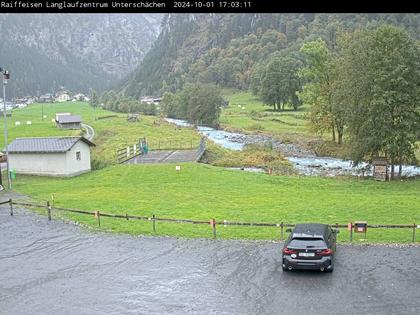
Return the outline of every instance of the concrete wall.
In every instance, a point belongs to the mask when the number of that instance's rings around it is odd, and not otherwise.
[[[78,141],[71,150],[66,153],[66,168],[70,174],[79,174],[90,171],[91,169],[90,148],[87,144],[82,141]],[[76,156],[76,152],[81,152],[81,160],[77,160]]]
[[[23,154],[9,153],[9,159],[10,169],[15,170],[17,174],[41,175],[46,176],[63,176],[63,177],[79,175],[79,174],[87,172],[91,170],[90,155],[90,147],[85,143],[79,140],[70,151],[59,153],[27,153]],[[81,152],[81,160],[77,160],[76,156],[76,152]]]

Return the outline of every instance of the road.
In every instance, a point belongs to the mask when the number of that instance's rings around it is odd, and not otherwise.
[[[99,232],[90,232],[76,225],[55,220],[50,222],[44,217],[23,209],[16,209],[16,216],[8,216],[8,205],[0,207],[0,314],[249,314],[420,314],[420,247],[352,246],[339,246],[335,270],[333,274],[314,272],[282,272],[279,251],[282,244],[269,242],[193,240],[115,235]]]
[[[82,129],[83,127],[86,131],[86,133],[85,138],[90,141],[93,141],[95,135],[95,131],[94,131],[93,127],[92,127],[89,125],[82,123]]]

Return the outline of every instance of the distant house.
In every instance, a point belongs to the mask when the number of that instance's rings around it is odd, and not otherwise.
[[[60,116],[68,116],[72,114],[70,113],[56,113],[55,117],[55,121],[58,122],[59,115]]]
[[[50,103],[54,102],[54,96],[52,94],[48,93],[41,95],[38,99],[39,102],[44,103]]]
[[[155,104],[155,105],[159,103],[161,100],[160,98],[148,97],[143,97],[143,98],[139,100],[143,103],[145,103],[149,105],[151,104]]]
[[[58,114],[57,116],[56,114],[56,123],[57,127],[67,129],[80,129],[82,121],[81,116],[77,115]]]
[[[14,170],[17,174],[24,174],[48,176],[64,176],[62,177],[74,176],[91,171],[90,147],[95,145],[88,140],[82,137],[46,137],[44,138],[17,138],[8,146],[9,156],[9,161],[10,169]]]
[[[56,102],[65,102],[70,100],[70,96],[66,93],[60,93],[55,99]]]
[[[17,103],[15,104],[17,108],[23,108],[27,107],[27,104],[25,103]]]
[[[87,97],[82,93],[77,93],[79,94],[74,95],[73,99],[77,101],[86,101]]]

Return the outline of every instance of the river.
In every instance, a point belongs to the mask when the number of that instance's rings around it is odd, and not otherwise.
[[[222,147],[233,150],[243,150],[247,144],[256,144],[269,143],[277,150],[283,153],[288,160],[293,164],[297,172],[302,175],[313,176],[335,176],[342,175],[365,176],[372,176],[372,170],[369,164],[365,163],[361,163],[354,167],[351,161],[337,158],[327,157],[320,157],[296,144],[283,143],[279,141],[263,135],[249,135],[241,133],[225,131],[203,126],[198,126],[197,131],[201,134]],[[403,165],[402,170],[402,175],[409,177],[420,175],[420,167],[409,165]],[[182,127],[194,127],[185,120],[178,119],[166,118],[167,122],[175,124]]]

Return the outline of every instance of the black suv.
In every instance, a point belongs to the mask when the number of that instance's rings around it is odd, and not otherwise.
[[[293,230],[293,231],[289,229],[286,231],[291,232],[283,247],[282,254],[282,265],[283,271],[286,271],[294,269],[308,269],[326,271],[332,272],[334,268],[334,254],[336,250],[336,236],[340,231],[332,229],[329,225],[321,224],[297,224]]]

